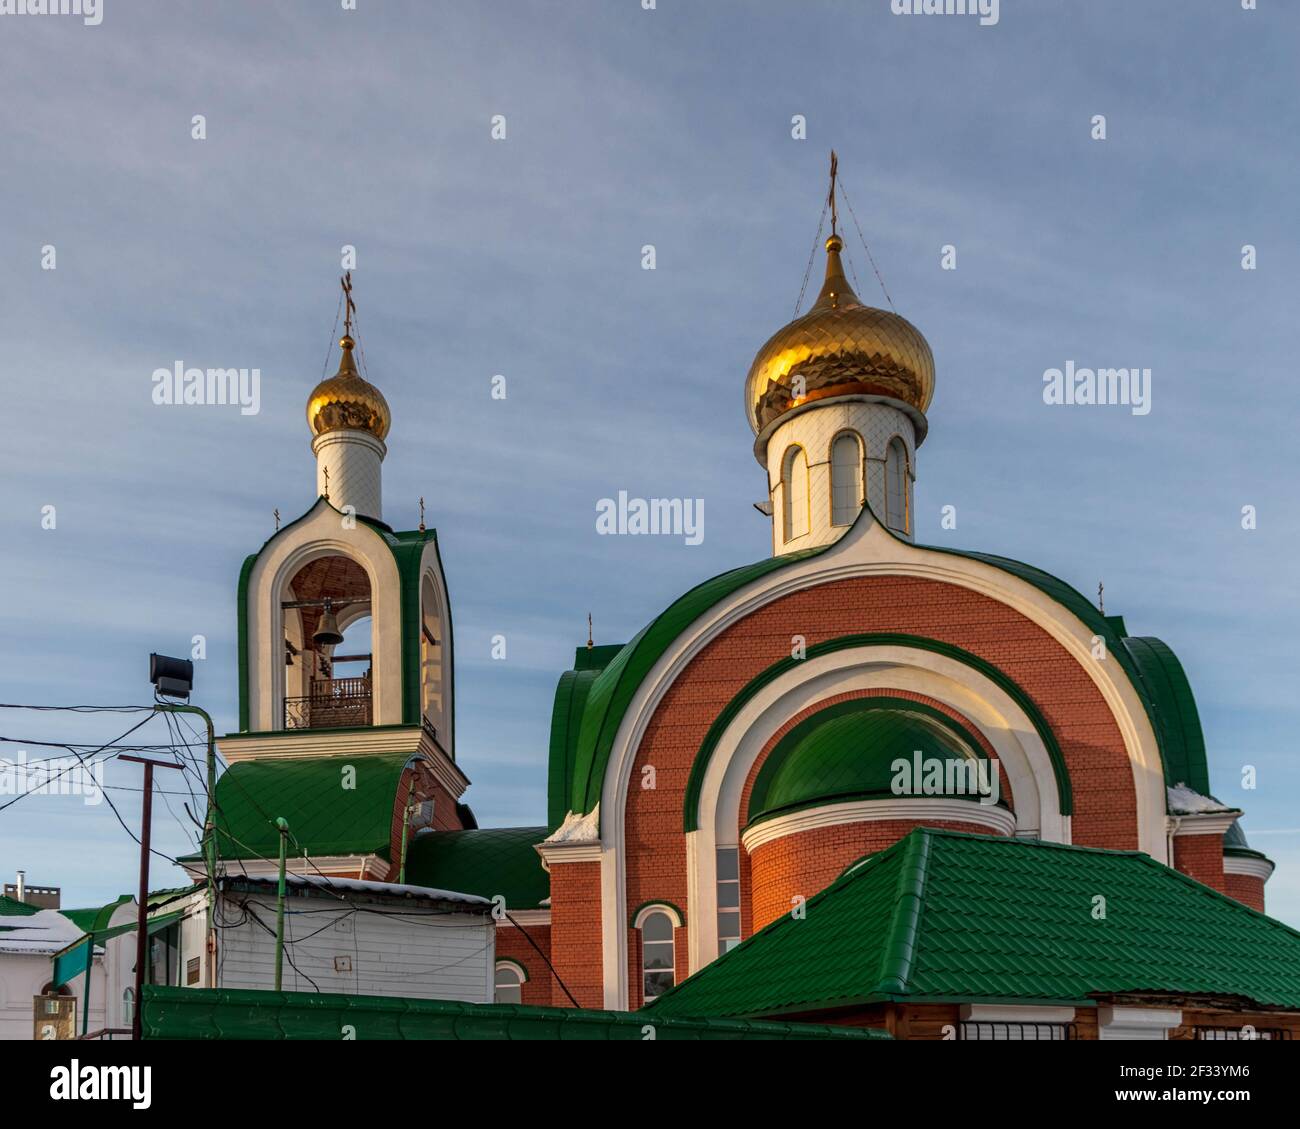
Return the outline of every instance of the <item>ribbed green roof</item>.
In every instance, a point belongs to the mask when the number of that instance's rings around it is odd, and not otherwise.
[[[646,1023],[653,1024],[655,1040],[888,1040],[886,1032],[826,1025],[742,1021],[716,1018],[651,1018],[635,1013],[520,1005],[476,1004],[456,1001],[249,990],[220,990],[144,985],[142,1024],[145,1039],[338,1040],[347,1027],[356,1040],[469,1040],[473,1041],[600,1040],[646,1041]]]
[[[406,881],[411,884],[488,897],[504,896],[509,911],[538,909],[550,893],[549,878],[534,847],[546,837],[549,829],[542,827],[511,828],[429,832],[418,835],[408,847]]]
[[[1183,667],[1171,649],[1159,639],[1151,637],[1129,637],[1124,639],[1124,646],[1137,664],[1154,710],[1154,720],[1161,750],[1166,782],[1170,786],[1184,784],[1205,795],[1209,795],[1210,787],[1205,742],[1194,697]]]
[[[279,834],[274,821],[283,816],[290,829],[289,854],[300,856],[304,850],[313,856],[361,854],[388,850],[392,821],[401,774],[410,758],[404,754],[244,761],[235,763],[218,779],[216,795],[219,858],[278,858]]]
[[[17,900],[6,895],[0,894],[0,916],[30,916],[39,912],[41,908]]]
[[[922,773],[931,762],[939,761],[941,778],[947,760],[985,759],[975,738],[939,711],[919,703],[891,697],[869,697],[833,704],[798,723],[780,740],[764,762],[751,792],[748,814],[749,823],[811,804],[893,796],[894,760],[901,758],[911,766],[916,752],[921,752]],[[919,796],[922,779],[913,782]]]
[[[1156,862],[1142,852],[1119,852],[918,828],[892,847],[857,864],[805,905],[805,920],[784,916],[652,1003],[644,1014],[762,1016],[826,1010],[877,1001],[966,1001],[1083,1004],[1100,995],[1147,992],[1239,998],[1256,1006],[1300,1008],[1300,933]],[[1105,897],[1105,918],[1094,917],[1097,896]]]
[[[602,671],[623,650],[623,645],[603,645],[590,648],[581,647],[576,650],[573,669],[561,675],[556,691],[553,707],[548,765],[548,822],[551,829],[557,828],[563,821],[572,803],[576,745],[583,713],[592,686]]]
[[[596,679],[577,679],[578,668],[561,677],[552,722],[548,818],[555,827],[569,810],[588,813],[599,801],[605,770],[616,732],[641,682],[674,641],[696,619],[737,590],[775,570],[827,551],[831,544],[763,560],[716,576],[685,593],[610,659],[602,656],[602,669]],[[1209,792],[1204,744],[1191,690],[1176,658],[1166,645],[1155,639],[1127,640],[1123,617],[1103,614],[1075,588],[1041,569],[1009,558],[939,546],[917,546],[990,565],[1027,582],[1072,613],[1105,642],[1106,648],[1127,674],[1154,728],[1168,784],[1182,783]],[[857,520],[874,520],[866,505]],[[1204,778],[1204,789],[1194,782]]]

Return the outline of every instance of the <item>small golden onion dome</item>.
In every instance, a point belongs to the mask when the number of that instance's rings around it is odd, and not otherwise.
[[[811,310],[779,330],[759,351],[748,374],[745,391],[746,407],[752,427],[757,434],[786,412],[812,401],[833,396],[860,394],[893,398],[924,415],[934,392],[934,363],[931,349],[920,331],[900,315],[863,305],[848,283],[841,262],[842,239],[834,234],[826,241],[827,261],[825,282]],[[803,377],[801,389],[795,387],[795,376]]]
[[[359,374],[353,357],[354,341],[350,334],[345,334],[339,341],[342,352],[338,373],[317,385],[310,395],[307,407],[307,420],[314,436],[343,429],[369,432],[382,441],[388,434],[391,423],[391,412],[383,394]]]

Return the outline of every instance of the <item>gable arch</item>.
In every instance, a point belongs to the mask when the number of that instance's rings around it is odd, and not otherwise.
[[[287,691],[282,643],[287,623],[281,606],[291,582],[304,566],[331,555],[351,559],[365,573],[370,588],[374,684],[372,716],[373,725],[396,724],[402,721],[403,694],[401,632],[401,581],[392,553],[377,532],[362,521],[347,529],[341,513],[322,498],[307,514],[272,538],[255,558],[251,558],[241,579],[241,666],[245,666],[245,701],[241,702],[241,727],[246,731],[274,731],[283,728],[280,712]],[[347,613],[348,621],[359,617],[355,611]]]

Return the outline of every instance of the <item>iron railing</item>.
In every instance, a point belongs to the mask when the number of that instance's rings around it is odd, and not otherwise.
[[[1075,1023],[1014,1022],[998,1021],[962,1021],[958,1034],[961,1040],[974,1041],[1051,1041],[1074,1040],[1078,1038]]]
[[[310,695],[302,697],[286,698],[284,705],[284,729],[366,727],[372,723],[372,692],[371,679],[367,677],[313,679]]]

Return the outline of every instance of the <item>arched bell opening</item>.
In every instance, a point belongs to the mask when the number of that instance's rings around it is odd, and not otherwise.
[[[355,560],[340,554],[319,557],[302,566],[289,581],[281,601],[284,630],[285,693],[282,722],[285,729],[354,727],[373,725],[373,638],[371,612],[371,589],[366,571]]]

